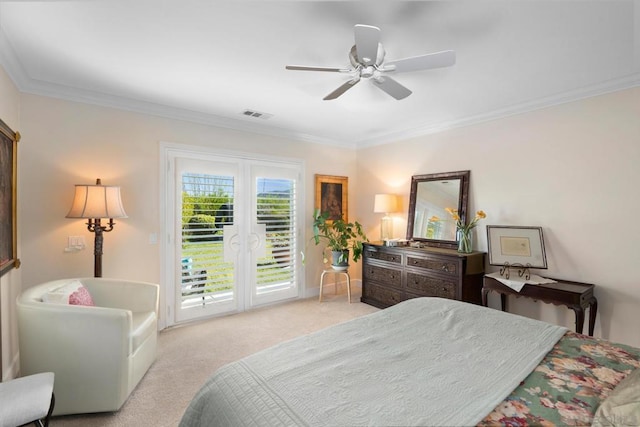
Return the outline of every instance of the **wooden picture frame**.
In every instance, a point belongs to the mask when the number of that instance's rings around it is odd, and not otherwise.
[[[10,128],[4,121],[0,120],[0,239],[0,277],[13,268],[17,268],[21,265],[17,255],[17,226],[16,222],[17,168],[17,143],[20,139],[20,134],[13,131]]]
[[[341,218],[348,222],[348,177],[340,176],[321,175],[315,174],[315,208],[320,210],[321,213],[330,212],[329,219],[331,221]]]
[[[519,266],[531,268],[546,269],[547,265],[543,236],[542,227],[522,226],[504,226],[486,225],[487,230],[489,259],[489,264],[495,266]]]

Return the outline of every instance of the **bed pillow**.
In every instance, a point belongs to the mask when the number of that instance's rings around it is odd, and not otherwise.
[[[89,291],[84,287],[80,281],[75,280],[49,290],[48,292],[44,294],[42,298],[43,302],[57,304],[81,305],[86,306],[95,306]]]
[[[611,393],[601,404],[594,416],[592,425],[597,427],[608,426],[640,426],[640,369],[636,369],[617,385]]]

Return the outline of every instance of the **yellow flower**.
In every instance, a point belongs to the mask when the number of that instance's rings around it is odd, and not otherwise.
[[[428,219],[428,221],[433,222],[441,221],[440,220],[440,218],[435,215],[432,216],[432,217]]]
[[[484,211],[480,210],[477,211],[475,216],[469,224],[463,224],[460,216],[457,209],[449,208],[445,208],[445,211],[449,213],[454,221],[456,222],[456,229],[461,230],[468,233],[472,228],[476,227],[478,220],[486,218],[486,214]]]

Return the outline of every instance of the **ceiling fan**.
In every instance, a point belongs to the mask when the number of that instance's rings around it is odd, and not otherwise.
[[[397,100],[404,99],[413,92],[392,78],[388,74],[395,73],[417,71],[450,66],[455,63],[455,52],[450,50],[393,60],[385,62],[385,51],[380,41],[380,29],[374,26],[357,24],[354,28],[355,38],[355,44],[349,52],[351,67],[347,68],[337,68],[314,66],[286,65],[286,70],[334,72],[352,74],[351,79],[323,98],[325,100],[332,100],[337,98],[363,79],[369,79],[378,87]]]

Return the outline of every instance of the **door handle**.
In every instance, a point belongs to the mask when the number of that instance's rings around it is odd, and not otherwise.
[[[247,237],[247,245],[248,251],[255,253],[256,258],[262,258],[267,256],[266,245],[266,224],[262,224],[254,224],[252,232],[249,233]]]
[[[233,225],[225,225],[223,228],[223,256],[224,262],[228,262],[232,263],[235,262],[241,245],[240,238],[237,231],[237,226]]]
[[[250,250],[254,250],[258,248],[261,243],[261,240],[259,235],[255,233],[251,233],[248,237],[248,245]]]

